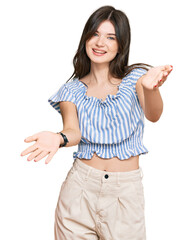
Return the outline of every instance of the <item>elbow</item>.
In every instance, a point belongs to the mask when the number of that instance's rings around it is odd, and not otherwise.
[[[78,131],[77,134],[77,144],[79,144],[81,140],[81,131]]]
[[[150,113],[145,115],[146,118],[150,121],[154,123],[158,121],[160,118],[162,114],[163,110],[163,107],[161,110]]]
[[[160,116],[154,117],[146,117],[148,120],[154,123],[158,121],[160,119],[161,115]]]
[[[81,139],[81,132],[76,130],[75,130],[73,136],[72,141],[71,139],[72,146],[78,145],[80,143]]]

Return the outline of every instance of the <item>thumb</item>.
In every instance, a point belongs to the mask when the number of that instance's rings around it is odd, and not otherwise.
[[[28,143],[29,142],[36,141],[38,139],[38,135],[36,134],[33,135],[28,137],[24,140],[24,141]]]

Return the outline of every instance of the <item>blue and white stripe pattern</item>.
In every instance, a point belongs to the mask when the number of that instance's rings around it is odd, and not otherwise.
[[[140,105],[137,95],[135,87],[137,80],[147,71],[141,68],[136,68],[130,72],[127,76],[124,77],[118,87],[118,91],[116,95],[108,95],[104,102],[103,100],[92,96],[87,96],[87,86],[77,78],[75,78],[70,82],[63,84],[59,90],[47,101],[60,113],[59,102],[62,101],[68,101],[72,102],[76,105],[78,114],[80,131],[82,135],[80,143],[78,145],[78,151],[73,153],[73,158],[82,158],[91,159],[95,151],[100,158],[107,158],[118,157],[121,161],[132,156],[143,154],[148,152],[147,148],[143,145],[144,119],[144,113]]]

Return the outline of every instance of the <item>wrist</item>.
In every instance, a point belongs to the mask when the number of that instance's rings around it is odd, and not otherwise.
[[[63,137],[58,133],[56,133],[59,139],[59,143],[61,146],[64,142]]]
[[[150,86],[152,87],[148,86],[149,87],[145,86],[142,85],[143,89],[143,91],[147,93],[147,94],[150,93],[159,91],[159,88],[158,87],[154,87]]]
[[[60,137],[60,147],[62,147],[67,146],[65,145],[69,142],[66,136],[66,135],[61,132],[57,132],[57,133]]]

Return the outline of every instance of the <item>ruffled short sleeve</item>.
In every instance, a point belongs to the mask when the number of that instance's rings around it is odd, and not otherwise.
[[[66,101],[68,101],[74,103],[76,106],[76,100],[75,95],[72,91],[71,88],[70,90],[66,83],[64,84],[63,84],[57,92],[48,99],[48,101],[52,107],[60,113],[61,113],[60,111],[59,102]]]

